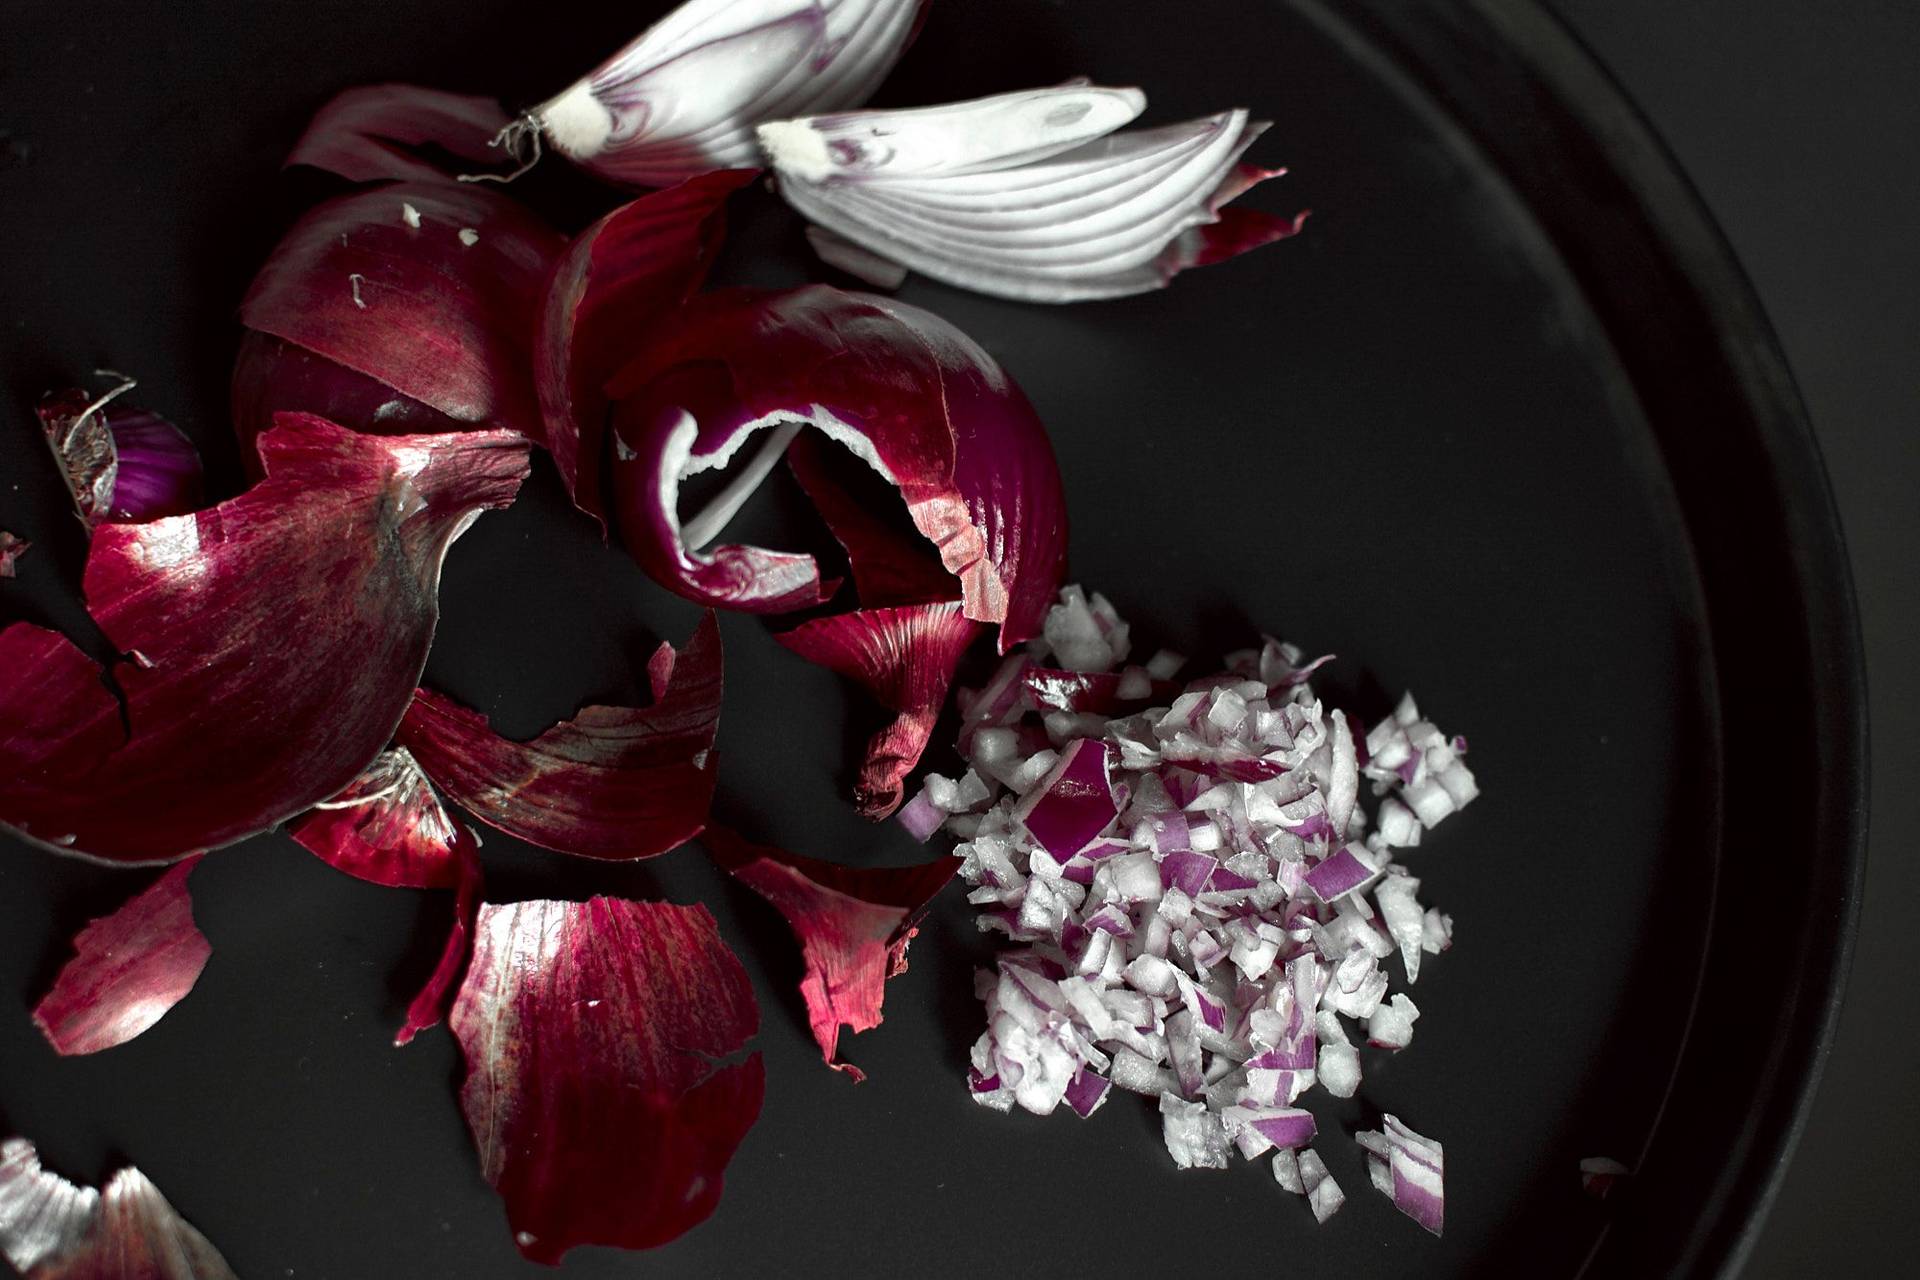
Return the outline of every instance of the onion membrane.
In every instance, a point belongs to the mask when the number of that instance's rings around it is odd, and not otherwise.
[[[701,837],[718,864],[773,905],[789,923],[802,947],[806,970],[800,986],[812,1031],[826,1063],[860,1082],[866,1074],[852,1064],[835,1061],[840,1027],[859,1033],[880,1025],[885,981],[907,970],[907,949],[932,899],[954,879],[957,861],[947,856],[925,864],[902,867],[846,867],[799,856],[776,847],[751,843],[729,829],[713,826]]]
[[[439,569],[449,546],[482,510],[509,504],[528,470],[527,444],[507,432],[373,438],[304,415],[287,415],[260,442],[268,478],[240,496],[196,514],[96,529],[83,579],[92,617],[124,659],[109,671],[119,696],[107,688],[95,663],[63,635],[26,623],[0,630],[0,778],[0,821],[50,847],[118,862],[169,861],[262,831],[341,791],[386,746],[418,682],[436,621]]]
[[[111,914],[89,923],[74,939],[75,956],[59,972],[50,990],[33,1011],[34,1022],[57,1052],[66,1056],[90,1054],[127,1042],[147,1030],[192,990],[211,953],[211,946],[194,922],[187,880],[201,859],[197,856],[180,861]]]
[[[422,147],[434,147],[467,164],[486,165],[501,158],[492,141],[510,122],[496,99],[450,93],[411,85],[390,83],[347,88],[320,108],[286,158],[285,167],[304,165],[327,171],[356,183],[390,180],[414,182],[452,181],[454,176]]]
[[[35,1147],[23,1138],[0,1141],[0,1254],[24,1280],[237,1280],[216,1249],[175,1211],[152,1183],[135,1168],[123,1168],[109,1180],[103,1192],[76,1185],[42,1167]]]
[[[479,1153],[481,1172],[501,1195],[520,1251],[531,1260],[555,1265],[570,1248],[586,1243],[645,1249],[674,1239],[709,1216],[720,1198],[725,1165],[760,1111],[765,1076],[759,1054],[725,1065],[758,1029],[758,1013],[749,979],[704,908],[597,898],[584,903],[536,901],[479,908],[473,957],[449,1021],[468,1063],[461,1104]]]

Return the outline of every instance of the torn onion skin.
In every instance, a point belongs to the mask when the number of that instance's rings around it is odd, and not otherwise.
[[[490,144],[510,120],[497,100],[482,96],[463,95],[406,84],[388,83],[348,88],[320,107],[286,158],[284,167],[307,166],[330,172],[355,183],[391,180],[414,182],[453,181],[457,177],[418,148],[436,147],[471,166],[497,166],[502,153]]]
[[[79,516],[89,527],[104,522],[141,522],[195,511],[205,502],[202,464],[196,449],[179,429],[159,415],[114,401],[120,390],[133,385],[129,382],[101,397],[76,388],[49,393],[40,400],[35,411]]]
[[[760,1112],[765,1072],[759,1054],[725,1065],[757,1031],[759,1016],[750,981],[704,907],[600,898],[581,903],[534,901],[479,908],[473,956],[449,1021],[468,1063],[461,1105],[478,1150],[481,1172],[500,1194],[520,1251],[534,1261],[555,1265],[570,1248],[589,1243],[643,1250],[673,1240],[711,1215],[721,1195],[725,1166]]]
[[[0,1142],[0,1256],[25,1280],[236,1280],[235,1274],[205,1237],[183,1220],[152,1183],[134,1167],[123,1168],[109,1180],[103,1192],[76,1185],[42,1167],[33,1144],[19,1137]]]
[[[542,434],[531,370],[532,324],[549,270],[563,248],[564,240],[516,202],[494,190],[446,183],[399,183],[343,195],[310,211],[281,239],[250,287],[240,309],[243,324],[372,381],[392,393],[371,404],[364,383],[324,376],[327,366],[298,361],[283,369],[272,344],[253,343],[243,350],[232,389],[237,431],[245,447],[282,411],[323,415],[361,432],[388,434],[428,429],[421,406],[468,429],[482,426],[513,430],[538,443]]]
[[[625,186],[664,186],[704,172],[758,163],[753,127],[765,120],[856,105],[871,95],[918,31],[927,0],[688,0],[567,90],[534,108],[502,139],[517,152],[531,150],[534,132],[575,163],[604,180]]]
[[[0,630],[0,748],[0,821],[52,848],[121,863],[170,861],[263,831],[342,791],[388,743],[416,687],[436,623],[438,575],[449,544],[482,510],[510,504],[528,470],[528,445],[510,432],[374,438],[304,415],[287,415],[261,442],[268,479],[238,497],[198,513],[135,525],[101,525],[94,535],[83,581],[91,613],[110,643],[128,657],[109,672],[125,699],[124,714],[95,663],[62,635],[26,623]]]
[[[686,300],[703,282],[725,238],[725,199],[758,176],[755,169],[710,172],[631,201],[601,218],[576,237],[554,264],[537,317],[534,375],[547,445],[577,506],[604,524],[605,384],[630,357],[634,336]]]
[[[861,815],[877,822],[893,814],[902,802],[904,783],[921,758],[946,700],[959,661],[985,628],[963,615],[958,601],[863,610],[812,620],[775,637],[783,646],[811,662],[828,667],[865,687],[895,718],[870,739],[853,790],[854,804]]]
[[[187,879],[201,860],[197,855],[171,866],[157,881],[110,914],[88,924],[74,937],[75,956],[63,966],[49,991],[33,1011],[33,1021],[54,1049],[63,1056],[87,1055],[120,1045],[142,1034],[191,991],[211,954],[211,946],[194,922]]]
[[[431,691],[419,689],[397,735],[435,785],[474,816],[509,835],[557,851],[598,859],[629,860],[664,854],[700,832],[708,816],[717,769],[713,748],[720,713],[723,665],[717,622],[709,611],[671,665],[667,689],[645,708],[592,706],[527,742],[513,742],[493,732],[485,717]]]
[[[959,863],[953,856],[907,867],[847,867],[802,857],[773,846],[751,843],[730,829],[714,825],[701,837],[714,859],[726,872],[767,900],[788,921],[802,947],[806,971],[800,986],[811,1028],[826,1064],[860,1082],[866,1075],[854,1065],[835,1061],[841,1026],[856,1034],[881,1025],[885,981],[907,969],[907,950],[932,899],[954,879]]]
[[[698,296],[659,331],[608,389],[616,403],[614,477],[622,536],[635,557],[663,585],[701,603],[754,612],[781,612],[820,604],[825,594],[812,557],[745,546],[687,546],[677,508],[680,485],[693,474],[723,465],[758,432],[780,423],[805,422],[852,449],[901,492],[915,527],[935,545],[946,569],[959,580],[965,616],[998,627],[1001,652],[1037,634],[1063,572],[1067,517],[1057,464],[1040,422],[1017,385],[984,350],[944,320],[908,305],[820,285],[787,291],[720,290]]]
[[[457,824],[450,848],[457,879],[453,919],[441,956],[426,983],[410,1003],[404,1021],[394,1040],[395,1047],[405,1047],[422,1031],[438,1024],[447,1015],[448,1005],[470,959],[475,922],[484,891],[484,878],[478,855],[478,839],[469,828]]]
[[[397,888],[438,889],[457,887],[463,880],[458,849],[462,830],[438,799],[411,753],[403,746],[384,751],[344,790],[320,804],[289,827],[291,837],[334,869],[375,884]]]
[[[0,530],[0,579],[10,579],[15,577],[17,572],[16,567],[17,562],[32,546],[31,542],[5,530]]]
[[[946,571],[932,544],[917,534],[900,534],[857,498],[834,476],[833,453],[845,451],[817,433],[803,433],[786,450],[787,465],[835,538],[845,551],[860,604],[867,608],[942,602],[959,598],[959,583]]]

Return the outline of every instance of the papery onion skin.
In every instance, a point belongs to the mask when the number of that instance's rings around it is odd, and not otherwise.
[[[902,802],[904,781],[921,759],[948,694],[959,660],[985,628],[964,616],[957,600],[943,603],[860,610],[810,621],[774,637],[790,651],[858,682],[896,717],[870,739],[853,790],[854,805],[861,815],[877,822],[891,815]]]
[[[908,947],[932,899],[954,879],[959,860],[949,857],[907,867],[847,867],[802,857],[777,847],[753,843],[728,828],[713,826],[701,838],[721,868],[770,902],[784,916],[802,945],[806,968],[800,987],[812,1031],[827,1064],[861,1082],[866,1074],[850,1064],[835,1061],[841,1026],[857,1034],[881,1024],[885,981],[906,971]]]
[[[120,389],[100,398],[77,388],[45,394],[34,410],[80,516],[90,526],[104,522],[138,522],[191,512],[204,504],[204,481],[199,453],[181,431],[158,414],[116,401]]]
[[[722,1066],[757,1030],[759,1017],[750,981],[704,908],[596,897],[585,903],[535,901],[479,908],[472,961],[448,1022],[468,1061],[461,1105],[478,1150],[481,1173],[500,1193],[520,1251],[534,1261],[555,1265],[574,1246],[593,1243],[641,1250],[668,1242],[709,1217],[720,1198],[725,1165],[760,1111],[765,1075],[759,1054]]]
[[[782,292],[720,290],[697,297],[651,340],[608,389],[616,402],[614,475],[622,537],[637,559],[663,585],[703,604],[759,612],[782,612],[821,602],[819,570],[810,556],[726,544],[704,551],[684,546],[677,506],[681,480],[727,460],[758,431],[780,422],[805,421],[853,450],[901,492],[915,527],[936,546],[946,567],[960,582],[966,617],[998,625],[1001,652],[1037,634],[1064,568],[1066,509],[1057,464],[1038,418],[1016,384],[978,345],[940,318],[908,305],[820,285]]]
[[[42,1167],[33,1144],[19,1137],[0,1142],[0,1255],[25,1280],[236,1280],[234,1273],[205,1237],[182,1219],[151,1182],[135,1168],[123,1168],[109,1180],[103,1192],[76,1185]]]
[[[91,613],[110,642],[130,657],[110,673],[125,695],[125,718],[94,663],[63,636],[25,623],[0,631],[0,668],[13,674],[0,688],[0,820],[50,847],[122,863],[169,861],[265,830],[342,790],[387,743],[416,686],[437,618],[438,572],[448,546],[482,509],[508,505],[528,471],[527,443],[508,432],[380,438],[290,414],[261,441],[269,478],[244,494],[205,511],[140,525],[104,525],[96,529],[84,579]]]
[[[187,880],[201,859],[197,856],[174,864],[156,882],[111,913],[88,924],[74,938],[75,956],[63,966],[49,991],[32,1012],[35,1024],[57,1052],[65,1056],[92,1054],[125,1043],[147,1030],[191,991],[211,954],[211,946],[195,924]]]
[[[450,846],[456,878],[456,894],[448,937],[434,971],[410,1003],[404,1021],[393,1042],[396,1047],[405,1047],[422,1031],[438,1024],[448,1014],[448,1007],[471,957],[476,918],[484,892],[484,877],[478,855],[478,840],[472,831],[463,825],[458,826]]]
[[[469,164],[488,167],[498,163],[502,153],[490,144],[510,120],[495,98],[456,94],[408,84],[386,83],[349,88],[339,93],[318,110],[284,161],[284,167],[311,166],[358,183],[391,180],[418,182],[452,181],[456,176],[415,147],[434,146]]]
[[[433,792],[418,764],[404,746],[382,752],[352,783],[289,826],[291,838],[332,867],[354,877],[387,887],[423,889],[453,888],[461,883],[460,828]]]
[[[625,860],[657,856],[687,841],[705,827],[718,765],[713,749],[721,705],[723,662],[717,622],[708,612],[673,663],[666,692],[644,708],[591,706],[528,742],[513,742],[494,733],[484,717],[431,690],[419,690],[399,729],[398,737],[428,777],[473,816],[515,837],[565,853],[606,860]]]
[[[247,329],[281,339],[398,393],[370,406],[365,385],[321,377],[325,367],[295,363],[282,375],[270,345],[246,349],[233,388],[237,431],[244,447],[283,410],[330,416],[356,430],[383,434],[419,430],[425,425],[411,400],[462,425],[511,429],[538,443],[542,433],[531,371],[532,317],[537,313],[548,272],[563,248],[563,239],[521,206],[496,190],[444,183],[398,183],[344,195],[310,210],[280,241],[250,286],[240,311]]]
[[[0,530],[0,579],[10,579],[16,576],[16,563],[32,546],[31,542],[5,530]]]
[[[534,341],[534,376],[547,445],[578,507],[604,523],[605,384],[629,358],[635,335],[682,303],[700,286],[719,251],[725,232],[724,205],[727,197],[753,180],[757,169],[710,172],[627,203],[583,230],[556,260],[544,288]]]
[[[917,534],[903,534],[895,530],[838,482],[832,471],[832,455],[845,450],[816,434],[802,433],[788,448],[785,461],[846,555],[860,605],[867,608],[936,603],[959,598],[959,584],[941,562],[932,544]]]

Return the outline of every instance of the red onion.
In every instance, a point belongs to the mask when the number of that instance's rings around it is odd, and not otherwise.
[[[392,180],[415,182],[450,181],[453,175],[419,148],[433,146],[464,162],[483,165],[500,158],[491,142],[510,122],[497,100],[481,96],[461,95],[404,84],[380,84],[347,89],[336,95],[317,112],[286,158],[285,166],[305,165],[332,172],[353,182]]]
[[[98,398],[78,389],[47,393],[36,407],[36,413],[79,515],[90,526],[103,522],[141,522],[194,511],[204,503],[203,469],[196,449],[178,429],[157,414],[113,403],[135,384],[128,379]]]
[[[243,838],[290,818],[346,787],[388,742],[418,681],[436,621],[439,568],[450,544],[482,510],[510,503],[527,471],[527,446],[507,432],[374,438],[296,414],[259,442],[269,475],[249,492],[202,512],[135,525],[101,525],[94,534],[84,580],[92,617],[126,660],[110,670],[125,703],[110,695],[94,662],[61,635],[24,623],[0,631],[0,726],[0,820],[50,847],[119,862],[166,861]]]
[[[804,858],[773,846],[754,844],[728,829],[711,826],[702,838],[721,867],[773,904],[788,921],[802,946],[806,969],[800,986],[812,1030],[826,1063],[860,1082],[865,1073],[851,1064],[835,1061],[840,1027],[859,1033],[880,1025],[885,980],[906,970],[907,949],[932,899],[954,879],[955,860],[948,857],[917,866],[852,868]]]
[[[498,736],[482,716],[433,691],[419,689],[399,729],[398,741],[411,752],[426,776],[476,818],[519,839],[577,856],[619,860],[657,856],[695,836],[705,824],[713,792],[716,764],[712,750],[718,726],[723,672],[721,645],[715,618],[708,612],[677,659],[659,662],[667,683],[655,702],[644,708],[590,706],[526,743]]]
[[[1444,1211],[1444,1157],[1441,1144],[1417,1134],[1392,1115],[1383,1115],[1383,1131],[1358,1134],[1356,1139],[1368,1149],[1368,1167],[1376,1186],[1390,1196],[1397,1208],[1437,1236],[1442,1234]]]
[[[689,0],[566,91],[528,112],[500,141],[517,153],[542,136],[567,157],[609,182],[659,187],[711,170],[757,163],[753,126],[768,119],[859,104],[873,92],[915,33],[925,0]]]
[[[34,1145],[18,1137],[0,1142],[0,1254],[24,1280],[236,1280],[233,1272],[205,1237],[183,1220],[144,1174],[129,1166],[112,1175],[103,1192],[74,1184],[42,1168]]]
[[[187,881],[200,857],[185,858],[111,914],[89,923],[74,939],[75,956],[60,971],[49,991],[33,1011],[34,1022],[59,1054],[89,1055],[127,1042],[145,1032],[191,991],[211,954],[210,944],[194,923]]]
[[[730,1066],[715,1062],[738,1053],[759,1025],[751,983],[704,908],[597,898],[584,903],[537,901],[479,908],[472,960],[449,1021],[468,1063],[461,1101],[485,1177],[501,1195],[520,1252],[535,1261],[556,1265],[570,1248],[586,1243],[645,1249],[670,1241],[711,1215],[721,1193],[725,1165],[760,1111],[765,1075],[758,1053]]]
[[[788,203],[832,235],[822,242],[833,263],[882,288],[896,284],[904,268],[962,287],[1026,301],[1062,302],[1127,295],[1163,287],[1182,269],[1217,262],[1298,232],[1306,215],[1287,218],[1223,205],[1278,173],[1241,164],[1238,159],[1268,126],[1239,109],[1171,126],[1115,134],[1145,106],[1139,90],[1103,88],[1077,82],[930,108],[854,112],[769,123],[758,131]]]

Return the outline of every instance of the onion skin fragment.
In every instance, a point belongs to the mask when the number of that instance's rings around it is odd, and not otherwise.
[[[310,166],[358,183],[392,180],[415,182],[454,181],[456,176],[413,148],[431,145],[473,165],[496,165],[502,154],[491,142],[511,121],[496,99],[456,94],[407,84],[385,83],[344,89],[319,109],[286,158],[283,167]]]
[[[35,411],[81,519],[90,526],[105,522],[142,522],[193,511],[204,505],[204,479],[199,453],[179,429],[157,414],[114,402],[120,390],[133,386],[130,381],[103,398],[76,388],[43,395]]]
[[[34,1144],[17,1137],[0,1142],[0,1254],[24,1280],[236,1280],[235,1275],[215,1248],[174,1210],[152,1183],[134,1167],[120,1169],[101,1192],[74,1184],[42,1168]]]
[[[950,857],[906,867],[847,867],[798,856],[777,847],[751,843],[730,829],[713,826],[701,837],[717,864],[768,901],[787,920],[802,947],[806,967],[800,990],[808,1011],[810,1027],[827,1064],[860,1083],[866,1074],[851,1064],[834,1061],[841,1026],[857,1034],[881,1024],[885,981],[907,970],[907,949],[934,897],[955,878],[959,860]]]
[[[50,990],[33,1011],[33,1021],[55,1050],[64,1056],[92,1054],[132,1040],[152,1026],[191,991],[211,954],[211,946],[194,922],[187,880],[201,859],[197,855],[172,865],[156,882],[108,915],[92,921],[74,937],[75,957],[62,967]]]
[[[556,1265],[570,1248],[586,1243],[644,1250],[673,1240],[711,1215],[722,1193],[724,1167],[760,1112],[765,1074],[759,1053],[726,1066],[715,1063],[738,1053],[759,1028],[751,981],[704,908],[599,897],[583,903],[536,901],[480,907],[473,957],[449,1021],[468,1064],[460,1099],[484,1176],[501,1195],[520,1252],[533,1261]]]
[[[16,563],[33,546],[30,542],[6,530],[0,530],[0,579],[10,579],[16,576]]]
[[[528,446],[510,432],[374,438],[304,415],[287,415],[261,442],[268,478],[240,496],[196,514],[96,528],[83,580],[91,613],[112,646],[129,657],[109,672],[125,700],[124,713],[92,660],[59,634],[25,623],[0,631],[0,667],[13,676],[0,687],[0,821],[52,848],[123,864],[169,861],[245,838],[302,812],[346,787],[389,741],[418,682],[437,619],[439,569],[450,544],[481,510],[509,505],[528,471]]]

